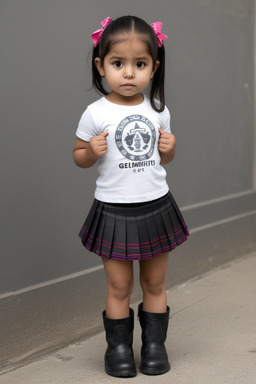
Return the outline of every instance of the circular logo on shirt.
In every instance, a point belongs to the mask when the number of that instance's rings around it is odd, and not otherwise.
[[[144,116],[140,115],[130,115],[123,119],[119,124],[116,130],[115,139],[116,144],[119,150],[123,156],[131,160],[147,160],[153,155],[156,138],[156,131],[154,126],[152,122]]]

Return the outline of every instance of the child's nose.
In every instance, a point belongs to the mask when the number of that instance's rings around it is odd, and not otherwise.
[[[127,66],[125,69],[124,73],[124,77],[127,78],[134,78],[134,72],[132,66]]]

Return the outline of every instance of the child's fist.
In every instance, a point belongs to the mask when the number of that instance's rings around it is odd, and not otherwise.
[[[107,144],[106,137],[107,137],[109,133],[105,131],[103,132],[102,132],[97,136],[92,137],[90,141],[90,148],[94,155],[98,157],[99,158],[106,154],[107,150]]]
[[[175,155],[176,145],[175,138],[176,137],[172,134],[162,129],[159,129],[160,136],[159,139],[158,146],[159,152],[165,154],[169,155],[172,154],[173,151]]]

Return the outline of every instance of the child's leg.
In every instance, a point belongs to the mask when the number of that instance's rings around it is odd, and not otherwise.
[[[142,261],[140,263],[140,280],[143,292],[143,303],[139,304],[138,313],[142,330],[142,339],[141,358],[140,371],[145,374],[152,375],[157,375],[165,373],[170,370],[170,366],[166,349],[164,344],[166,339],[169,319],[170,310],[167,304],[166,289],[165,285],[167,265],[168,263],[168,253],[165,253],[158,256],[153,259]]]
[[[130,305],[130,297],[132,292],[133,286],[133,261],[122,261],[110,259],[103,259],[104,268],[107,280],[107,289],[106,312],[106,317],[113,319],[120,319],[128,317],[130,313],[129,307]]]
[[[116,377],[134,377],[136,374],[136,368],[134,360],[134,356],[132,347],[133,341],[134,317],[134,311],[129,308],[130,302],[130,297],[133,286],[133,263],[128,261],[121,261],[110,259],[105,259],[103,260],[107,281],[107,290],[106,311],[103,312],[103,320],[106,333],[107,349],[105,355],[105,371],[110,375]]]
[[[140,282],[143,292],[143,310],[148,312],[161,313],[166,312],[167,304],[166,289],[165,285],[166,279],[166,273],[168,262],[169,253],[164,253],[152,259],[145,260],[140,262]]]

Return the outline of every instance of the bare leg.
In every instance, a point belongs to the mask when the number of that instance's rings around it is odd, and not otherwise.
[[[143,310],[148,312],[161,313],[166,312],[167,304],[166,289],[165,285],[166,281],[166,273],[168,262],[169,253],[164,253],[152,259],[145,260],[140,262],[140,282],[143,292]]]
[[[103,261],[107,282],[107,289],[106,312],[106,317],[113,319],[120,319],[125,318],[129,316],[130,298],[133,288],[133,261],[122,261],[110,259],[103,259]]]

